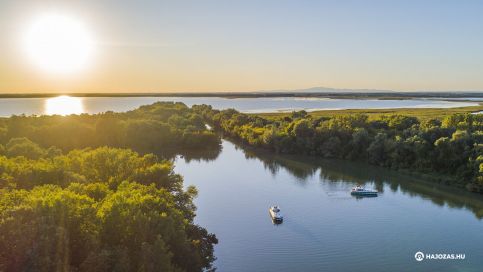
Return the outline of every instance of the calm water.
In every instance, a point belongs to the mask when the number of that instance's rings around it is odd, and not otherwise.
[[[186,185],[195,185],[200,192],[196,202],[198,208],[196,221],[218,236],[220,242],[216,247],[216,265],[220,271],[454,271],[481,271],[483,267],[483,219],[483,200],[481,196],[420,182],[387,170],[343,161],[318,161],[304,157],[282,157],[245,151],[224,140],[222,152],[213,160],[193,160],[177,159],[176,171],[184,176]],[[414,256],[417,251],[428,253],[465,253],[465,260],[425,260],[417,263]],[[379,197],[358,199],[347,193],[356,183],[365,183],[365,187],[374,188],[383,192]],[[286,220],[280,225],[273,225],[268,214],[268,207],[274,204],[280,205]]]
[[[458,107],[479,105],[475,102],[447,101],[432,99],[396,100],[371,100],[349,99],[309,98],[289,98],[285,97],[271,98],[238,98],[234,99],[214,97],[78,97],[73,97],[69,99],[43,98],[12,98],[0,99],[0,116],[5,116],[25,114],[27,115],[97,113],[108,111],[122,112],[132,110],[142,105],[150,104],[159,101],[169,101],[182,102],[190,106],[196,104],[208,104],[217,109],[221,109],[234,108],[243,112],[274,112],[281,111],[306,110],[308,111],[330,109],[360,109],[371,108],[375,109],[394,108],[427,108],[429,107],[440,108]]]

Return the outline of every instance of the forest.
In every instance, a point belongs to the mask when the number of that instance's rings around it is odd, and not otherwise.
[[[293,112],[289,115],[262,117],[256,114],[245,114],[232,109],[220,111],[206,105],[193,106],[193,110],[200,114],[217,130],[230,137],[250,146],[262,148],[281,154],[300,154],[328,158],[335,158],[366,162],[371,164],[418,175],[437,182],[466,188],[471,191],[483,192],[483,116],[479,114],[451,114],[437,118],[423,119],[413,116],[394,114],[370,118],[365,114],[338,115],[317,117],[303,111]]]
[[[125,113],[108,113],[93,115],[49,116],[16,116],[0,119],[0,271],[197,271],[210,270],[215,259],[213,252],[217,237],[193,222],[196,208],[192,199],[198,194],[195,187],[183,188],[183,178],[172,170],[174,166],[167,154],[187,149],[202,149],[219,148],[219,137],[207,129],[201,115],[178,103],[158,103]]]
[[[89,114],[62,116],[58,115],[48,116],[15,116],[0,119],[0,148],[9,153],[20,152],[21,146],[18,138],[26,138],[44,147],[55,147],[63,151],[67,151],[81,148],[107,146],[125,148],[129,148],[142,153],[154,153],[165,156],[185,150],[190,150],[216,148],[220,143],[219,137],[207,129],[201,115],[193,111],[182,103],[159,102],[150,105],[142,106],[135,110],[122,113],[108,112],[100,114]],[[12,146],[17,146],[13,150]]]

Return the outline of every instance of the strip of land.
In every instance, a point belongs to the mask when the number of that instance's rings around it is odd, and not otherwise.
[[[459,99],[470,98],[483,98],[483,92],[400,92],[390,91],[376,92],[372,90],[367,91],[363,90],[352,91],[348,90],[333,90],[318,92],[312,92],[305,90],[295,91],[270,91],[248,92],[154,92],[132,93],[126,92],[110,93],[106,92],[94,93],[6,93],[0,94],[0,98],[34,98],[53,97],[61,95],[66,95],[78,97],[211,97],[234,98],[293,97],[331,98],[336,99],[407,99],[430,98],[436,98],[450,100],[455,98]]]
[[[483,111],[483,103],[481,103],[477,106],[449,108],[408,108],[386,109],[356,109],[334,110],[323,110],[310,112],[309,114],[314,117],[324,117],[345,116],[357,114],[367,114],[370,120],[377,119],[385,115],[400,115],[416,117],[422,120],[429,119],[441,119],[448,115],[457,114],[477,113]],[[276,113],[257,113],[251,114],[269,119],[276,119],[291,116],[292,112],[280,112]]]

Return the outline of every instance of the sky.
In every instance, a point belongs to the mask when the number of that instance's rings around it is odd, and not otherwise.
[[[402,91],[483,91],[483,1],[410,1],[306,1],[302,0],[252,1],[248,0],[192,1],[134,1],[112,0],[52,1],[0,0],[0,93],[67,92],[196,92],[229,91],[291,90],[323,86],[333,88],[397,90]],[[52,12],[80,20],[92,37],[94,49],[85,68],[73,74],[60,74],[43,70],[33,64],[22,48],[22,36],[38,15]]]

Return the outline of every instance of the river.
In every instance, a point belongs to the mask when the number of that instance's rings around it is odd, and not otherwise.
[[[200,192],[195,201],[198,208],[195,221],[217,235],[219,242],[215,249],[216,260],[215,265],[219,271],[441,271],[480,271],[483,266],[483,201],[481,196],[429,183],[388,170],[347,161],[325,160],[296,156],[278,156],[257,151],[244,149],[223,139],[221,152],[209,159],[195,159],[177,158],[175,171],[184,176],[186,185],[195,185]],[[380,196],[373,198],[356,198],[349,194],[350,188],[359,183],[380,191]],[[464,260],[430,260],[416,261],[414,255],[419,251],[428,254],[465,254]],[[286,219],[281,225],[273,225],[267,209],[274,204],[280,205]]]

